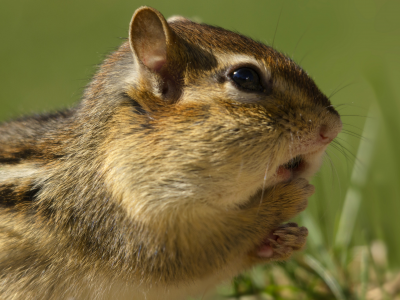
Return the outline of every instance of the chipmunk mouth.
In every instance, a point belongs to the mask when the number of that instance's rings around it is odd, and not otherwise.
[[[278,177],[282,179],[287,180],[292,179],[297,177],[306,169],[307,165],[303,155],[299,155],[297,156],[292,158],[287,162],[286,163],[279,166],[277,172]]]
[[[291,159],[286,163],[282,165],[283,168],[288,169],[294,171],[300,169],[304,161],[304,160],[302,156],[303,155],[299,155]]]

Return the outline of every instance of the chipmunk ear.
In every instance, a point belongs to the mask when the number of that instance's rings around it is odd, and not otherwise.
[[[180,71],[182,57],[180,54],[180,44],[176,35],[172,30],[161,13],[152,8],[144,6],[136,10],[132,18],[130,26],[129,39],[130,46],[135,57],[138,63],[143,66],[152,73],[156,75],[161,94],[166,98],[176,98],[179,93]]]

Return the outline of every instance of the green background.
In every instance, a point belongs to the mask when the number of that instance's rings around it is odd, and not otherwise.
[[[321,231],[324,245],[332,249],[340,234],[340,217],[344,218],[344,232],[352,233],[352,220],[355,227],[348,246],[367,244],[374,240],[381,240],[386,244],[389,257],[389,267],[395,270],[400,267],[400,144],[399,140],[400,118],[400,1],[359,0],[355,1],[344,0],[228,1],[184,1],[72,0],[68,1],[48,0],[0,0],[0,83],[0,121],[22,115],[58,109],[71,106],[78,101],[83,90],[105,55],[120,45],[127,36],[128,25],[135,9],[142,5],[154,6],[166,16],[181,15],[203,22],[240,32],[268,44],[273,44],[279,50],[294,58],[315,80],[323,92],[329,95],[338,91],[332,98],[333,105],[346,104],[339,107],[345,129],[339,136],[338,140],[347,150],[331,146],[328,151],[330,157],[314,180],[318,192],[311,198],[307,212]],[[356,209],[343,213],[343,206],[346,196]],[[348,192],[350,186],[360,197],[358,202],[354,194]]]

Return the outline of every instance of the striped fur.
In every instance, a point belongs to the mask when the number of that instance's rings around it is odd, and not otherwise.
[[[53,114],[34,116],[3,123],[0,128],[0,299],[87,299],[115,297],[119,299],[184,299],[190,294],[202,294],[217,282],[226,279],[257,263],[286,259],[305,243],[304,230],[297,227],[279,227],[293,242],[289,245],[275,245],[273,258],[260,258],[256,250],[274,230],[304,209],[314,188],[303,178],[287,182],[280,180],[277,174],[279,167],[297,155],[304,155],[310,170],[301,177],[309,178],[318,168],[325,148],[315,144],[313,137],[322,125],[337,132],[341,127],[339,115],[305,72],[291,60],[272,48],[230,31],[177,18],[167,23],[159,12],[149,8],[140,8],[134,16],[129,41],[106,59],[85,91],[82,101],[73,109]],[[270,90],[263,94],[250,94],[235,88],[225,75],[233,66],[251,65],[259,71]],[[148,68],[137,45],[141,32],[150,28],[165,35],[166,63],[158,70],[158,60]]]

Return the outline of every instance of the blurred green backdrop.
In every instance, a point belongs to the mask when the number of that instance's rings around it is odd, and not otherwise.
[[[353,246],[381,239],[387,246],[389,258],[389,267],[394,270],[400,268],[400,135],[400,2],[385,0],[325,0],[245,1],[131,0],[72,0],[68,1],[48,0],[1,0],[0,5],[0,30],[1,34],[0,59],[0,121],[26,114],[59,109],[70,106],[78,101],[85,86],[106,54],[117,47],[127,35],[129,21],[135,9],[142,5],[154,6],[167,17],[178,14],[203,22],[237,31],[274,46],[295,59],[315,80],[319,86],[328,96],[338,91],[332,99],[334,105],[346,104],[338,108],[341,113],[345,131],[341,133],[338,140],[347,150],[331,146],[328,159],[314,181],[317,191],[310,201],[308,212],[321,232],[324,245],[330,250],[344,232],[352,233],[352,222],[354,221],[354,232],[342,246]],[[349,200],[347,214],[342,213],[346,194]],[[356,191],[356,196],[348,191],[350,186]],[[360,140],[363,146],[358,155]]]

